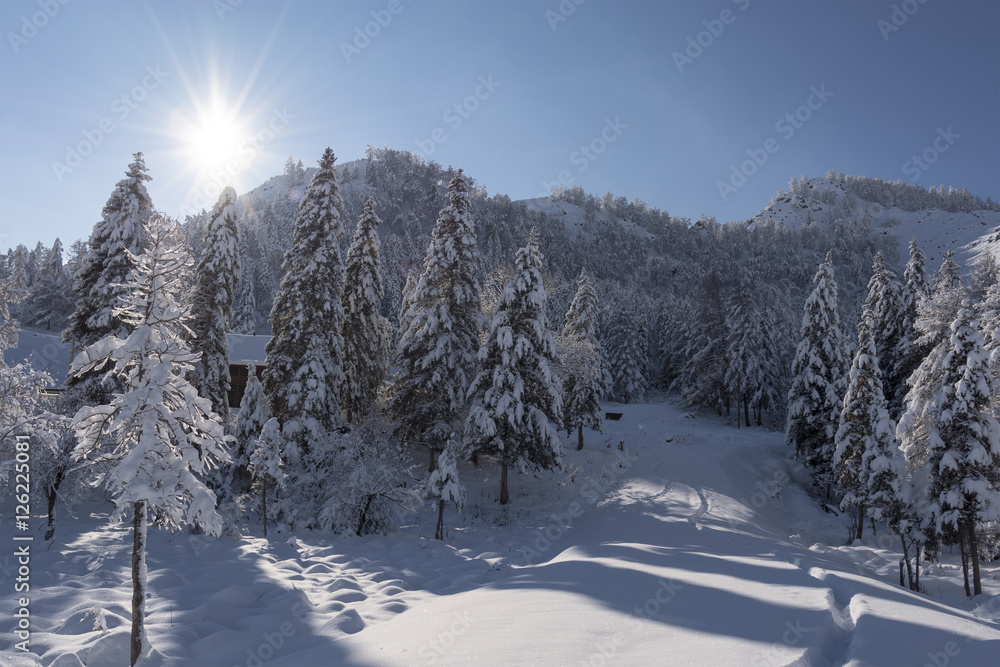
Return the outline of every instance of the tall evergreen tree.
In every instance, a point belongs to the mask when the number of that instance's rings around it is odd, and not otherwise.
[[[883,253],[877,252],[873,266],[873,273],[868,286],[869,290],[864,306],[865,316],[871,319],[870,333],[873,338],[881,371],[884,394],[888,401],[890,416],[897,419],[902,410],[901,385],[905,384],[905,379],[897,375],[897,370],[901,365],[899,361],[901,341],[904,335],[902,328],[903,320],[901,288],[894,273],[887,267]]]
[[[728,361],[725,376],[728,392],[736,401],[738,428],[741,422],[740,413],[741,404],[743,409],[743,419],[747,427],[751,426],[750,417],[750,407],[754,397],[760,395],[766,382],[765,375],[764,345],[760,315],[752,301],[744,278],[738,284],[731,295],[726,312],[727,332],[725,357]]]
[[[226,422],[230,412],[228,397],[230,377],[227,333],[237,286],[240,278],[239,234],[237,229],[236,192],[232,187],[225,187],[208,218],[208,224],[204,239],[204,249],[196,270],[196,284],[194,293],[192,330],[193,336],[192,349],[202,354],[195,367],[193,382],[201,396],[210,399],[215,412]]]
[[[900,293],[900,337],[897,352],[895,375],[902,383],[896,387],[896,399],[901,410],[908,388],[907,381],[929,351],[917,342],[920,335],[916,328],[916,323],[918,316],[918,306],[922,300],[928,298],[932,290],[931,282],[926,270],[926,255],[913,238],[909,245],[910,256],[904,271],[904,284]]]
[[[612,380],[609,396],[612,400],[623,403],[630,403],[642,400],[648,387],[647,371],[648,357],[648,333],[643,316],[639,312],[636,303],[625,302],[619,304],[615,309],[606,335],[608,367]]]
[[[433,232],[422,274],[412,295],[405,301],[409,306],[401,318],[401,331],[396,353],[396,372],[390,411],[397,423],[397,434],[407,439],[429,443],[434,448],[441,448],[465,415],[467,390],[477,370],[477,357],[483,320],[480,291],[476,275],[479,262],[474,219],[469,198],[470,184],[460,169],[449,183],[449,204],[441,211]]]
[[[168,241],[169,235],[161,222],[155,221],[147,253],[131,259],[135,266],[125,286],[127,292],[111,315],[132,331],[124,336],[112,334],[83,349],[73,362],[72,374],[113,372],[126,388],[107,404],[83,407],[72,419],[79,443],[73,456],[92,459],[111,466],[101,479],[114,497],[117,517],[132,514],[134,531],[132,565],[133,597],[132,609],[131,664],[150,651],[144,624],[146,588],[146,527],[150,520],[171,529],[193,523],[212,535],[221,532],[222,520],[216,512],[216,496],[204,485],[203,476],[218,462],[228,461],[222,425],[207,399],[199,397],[195,388],[185,379],[199,355],[190,351],[183,336],[190,313],[182,303],[180,279],[190,262],[184,250]]]
[[[314,445],[324,446],[330,432],[341,425],[339,396],[343,375],[342,301],[344,278],[339,242],[344,230],[340,215],[341,200],[336,180],[335,157],[331,149],[327,148],[300,204],[292,246],[286,254],[282,267],[284,274],[270,314],[273,336],[266,346],[267,366],[263,376],[263,386],[273,415],[282,424],[283,434],[292,451],[286,452],[286,463],[296,463],[297,455],[310,456]],[[317,453],[315,464],[325,457]]]
[[[109,336],[124,336],[131,332],[132,326],[115,313],[120,300],[128,296],[124,286],[131,271],[136,267],[135,258],[144,252],[148,244],[148,234],[145,224],[153,212],[153,205],[144,184],[152,179],[147,172],[142,153],[135,153],[123,180],[119,181],[102,211],[102,218],[94,227],[88,243],[88,251],[74,276],[74,289],[77,298],[76,307],[62,336],[64,342],[70,343],[76,349],[81,349]],[[73,374],[66,379],[68,388],[79,388],[85,399],[93,404],[107,403],[114,388],[104,386],[96,374]]]
[[[557,341],[561,364],[564,398],[564,423],[568,432],[575,426],[577,430],[578,450],[583,448],[583,427],[601,432],[602,428],[601,401],[611,388],[611,378],[598,336],[600,313],[597,294],[585,270],[581,270],[577,283],[577,291],[567,312],[563,330]]]
[[[938,418],[930,433],[929,442],[928,469],[930,473],[930,513],[937,529],[946,543],[964,542],[973,571],[973,591],[969,591],[968,572],[966,568],[966,594],[982,594],[976,526],[984,522],[1000,520],[1000,426],[991,412],[987,356],[970,301],[966,299],[950,328],[949,349],[944,359],[944,376],[935,401]]]
[[[883,503],[887,482],[877,475],[873,467],[877,459],[881,467],[883,457],[889,456],[896,447],[895,424],[889,415],[882,385],[871,306],[876,304],[867,304],[858,327],[859,344],[849,372],[849,382],[839,419],[839,427],[835,436],[834,470],[837,483],[844,495],[840,505],[844,510],[857,510],[856,531],[852,538],[862,539],[865,518],[871,513],[874,493],[879,491],[879,503]]]
[[[378,229],[381,221],[374,212],[375,202],[372,197],[366,201],[348,252],[346,271],[346,287],[343,298],[344,316],[343,334],[344,342],[344,380],[341,401],[349,422],[366,414],[374,405],[387,370],[390,341],[390,324],[379,313],[383,290]]]
[[[562,392],[556,369],[557,357],[555,342],[548,328],[546,309],[546,293],[541,276],[542,259],[534,232],[528,245],[518,251],[515,264],[515,275],[500,295],[487,339],[479,353],[482,369],[468,389],[472,404],[466,431],[468,446],[472,452],[499,456],[502,465],[500,503],[505,505],[509,500],[507,481],[508,467],[513,465],[523,470],[552,469],[560,464],[562,448],[557,429],[562,421]]]
[[[839,313],[837,303],[837,290],[832,263],[832,257],[829,253],[814,278],[815,288],[806,301],[802,323],[801,335],[792,369],[793,380],[788,396],[789,404],[786,427],[786,440],[794,449],[796,457],[812,468],[818,484],[828,486],[831,481],[834,449],[834,439],[841,409],[841,396],[844,386],[845,372]]]
[[[717,271],[712,271],[702,281],[695,307],[695,317],[688,325],[683,355],[685,360],[680,375],[675,384],[682,391],[685,401],[693,405],[711,406],[720,417],[730,404],[729,388],[726,382],[726,372],[729,365],[727,357],[727,343],[726,302],[723,280]]]
[[[32,310],[25,319],[25,323],[32,326],[44,326],[48,331],[54,326],[59,327],[63,326],[74,307],[70,280],[64,269],[63,260],[63,250],[61,241],[57,238],[46,255],[45,261],[32,289],[29,298],[32,304]]]

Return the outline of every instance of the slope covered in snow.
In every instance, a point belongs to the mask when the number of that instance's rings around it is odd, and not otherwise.
[[[824,178],[809,178],[794,182],[789,191],[782,191],[752,219],[751,223],[771,219],[792,229],[801,229],[808,224],[827,225],[838,219],[854,220],[885,235],[894,237],[898,241],[900,264],[905,263],[909,241],[915,238],[927,256],[929,267],[934,271],[949,247],[953,249],[960,265],[970,266],[981,252],[993,252],[1000,260],[1000,211],[982,210],[967,212],[952,212],[936,208],[928,208],[912,211],[882,205],[864,200],[848,192],[843,184]]]
[[[565,473],[512,477],[512,504],[506,509],[496,505],[498,468],[459,466],[470,496],[464,517],[446,511],[447,540],[432,541],[436,512],[429,505],[394,535],[358,538],[308,532],[262,534],[252,516],[241,540],[151,531],[148,552],[150,574],[147,631],[157,652],[148,664],[306,667],[317,665],[504,664],[995,665],[1000,651],[1000,565],[984,565],[984,596],[965,600],[954,553],[924,574],[925,596],[898,586],[896,542],[887,534],[843,547],[847,519],[823,512],[798,486],[803,472],[788,460],[780,434],[756,429],[736,430],[665,403],[605,406],[624,415],[619,422],[605,421],[605,435],[588,432],[586,449],[568,453]],[[127,655],[130,535],[126,528],[105,526],[107,506],[94,506],[70,519],[60,516],[54,545],[46,549],[36,532],[31,567],[32,656],[2,645],[5,664],[68,667],[124,664]],[[2,608],[13,608],[11,587],[3,588]],[[105,618],[106,632],[94,629],[94,615]],[[14,566],[9,555],[3,562],[6,579]]]

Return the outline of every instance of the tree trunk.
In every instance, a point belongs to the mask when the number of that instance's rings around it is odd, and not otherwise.
[[[913,590],[916,592],[920,592],[920,565],[921,547],[919,543],[916,546],[916,550],[914,562],[915,568],[914,566],[915,573],[914,582],[915,582]]]
[[[861,540],[863,536],[863,529],[865,516],[864,513],[864,507],[863,503],[858,505],[858,522],[857,539]]]
[[[268,533],[267,510],[267,486],[265,483],[262,488],[263,491],[262,496],[262,507],[263,529],[264,537],[267,537]]]
[[[436,451],[434,447],[428,445],[429,451],[429,456],[428,473],[434,472],[436,459],[435,454]]]
[[[376,495],[373,494],[368,496],[368,497],[359,519],[356,530],[356,536],[362,536],[362,530],[367,520],[367,515],[371,504]]]
[[[133,592],[132,601],[132,620],[130,644],[130,667],[133,667],[146,648],[146,640],[144,628],[144,609],[146,574],[145,552],[147,525],[146,510],[146,501],[137,501],[134,506],[132,569]]]
[[[965,536],[960,535],[959,542],[964,580],[964,587],[967,597],[972,597],[969,581],[969,567],[967,546],[965,540]]]
[[[54,509],[58,494],[58,490],[64,478],[65,469],[61,466],[57,472],[53,483],[46,489],[47,501],[47,515],[48,519],[47,530],[44,537],[45,541],[51,540],[54,534]]]
[[[744,410],[745,426],[749,428],[751,424],[748,401],[744,398]]]
[[[973,579],[973,589],[974,595],[982,595],[980,566],[978,554],[978,545],[975,530],[975,522],[971,520],[968,522],[969,544],[969,557],[972,563]]]
[[[445,501],[442,497],[439,501],[437,526],[436,527],[435,539],[439,540],[443,540],[443,521],[445,505]]]
[[[500,499],[499,501],[502,506],[509,502],[508,479],[508,470],[507,461],[502,462],[501,482]]]
[[[578,440],[577,451],[584,449],[584,444],[582,428],[582,423],[578,425]]]

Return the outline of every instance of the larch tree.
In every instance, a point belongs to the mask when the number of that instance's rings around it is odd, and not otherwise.
[[[970,301],[965,300],[950,328],[949,348],[943,362],[943,380],[935,401],[938,418],[929,435],[928,455],[930,514],[944,542],[962,544],[966,594],[970,596],[982,594],[977,528],[983,522],[1000,520],[1000,426],[992,413],[988,359]],[[972,564],[973,588],[969,590],[968,563]]]
[[[289,451],[284,452],[286,464],[298,465],[298,455],[311,456],[313,447],[325,448],[329,433],[341,425],[340,404],[340,388],[343,381],[343,308],[342,303],[344,272],[339,243],[344,228],[340,217],[341,199],[336,180],[335,157],[331,149],[327,147],[299,206],[292,246],[285,255],[282,267],[284,274],[270,314],[273,337],[266,345],[267,367],[263,375],[263,386],[272,414],[281,424]],[[316,452],[316,464],[326,455]]]
[[[216,511],[216,496],[202,480],[214,465],[228,460],[223,427],[209,400],[198,396],[196,389],[186,380],[199,356],[188,348],[185,338],[190,309],[183,305],[180,278],[191,262],[185,251],[170,242],[163,222],[153,219],[146,253],[129,259],[134,266],[111,316],[131,332],[125,335],[110,334],[83,349],[73,362],[71,374],[108,373],[119,378],[124,389],[105,404],[80,408],[72,422],[79,442],[73,454],[78,459],[88,458],[109,467],[99,480],[112,494],[118,519],[130,515],[133,523],[131,664],[151,652],[144,625],[146,589],[146,529],[150,520],[171,530],[193,523],[209,534],[219,534],[224,523]]]
[[[388,320],[380,315],[380,302],[384,294],[381,269],[378,230],[381,221],[375,213],[375,201],[370,197],[365,204],[347,256],[345,288],[343,296],[344,382],[342,386],[341,404],[346,413],[348,422],[354,421],[372,410],[387,371],[391,332]]]
[[[135,153],[123,180],[118,182],[102,211],[102,219],[94,226],[87,246],[88,250],[74,276],[74,289],[77,300],[67,328],[62,333],[63,341],[71,344],[75,351],[110,336],[127,336],[132,326],[115,314],[119,299],[127,296],[125,284],[131,271],[136,267],[135,258],[144,252],[148,244],[148,232],[145,224],[154,211],[145,183],[152,179],[147,172],[142,153]],[[115,389],[120,387],[106,386],[96,374],[73,374],[67,378],[67,388],[80,394],[83,400],[92,404],[106,403]]]
[[[478,369],[477,357],[483,321],[479,284],[476,275],[480,260],[477,247],[475,225],[469,197],[470,183],[460,169],[449,183],[449,204],[441,210],[435,226],[422,273],[412,295],[403,301],[408,307],[401,317],[401,329],[395,357],[396,372],[389,409],[397,424],[396,433],[404,439],[427,443],[433,452],[444,445],[453,432],[459,431],[467,410],[467,390]]]
[[[226,423],[230,412],[228,394],[230,387],[230,377],[228,343],[226,336],[232,314],[232,307],[241,271],[236,203],[237,195],[233,187],[225,187],[209,216],[202,255],[195,272],[196,285],[194,290],[192,332],[192,349],[201,355],[195,367],[193,382],[201,396],[210,400],[214,410]]]
[[[788,396],[789,403],[786,426],[786,442],[793,447],[796,457],[811,468],[819,485],[826,485],[828,494],[832,476],[834,441],[842,405],[841,397],[845,378],[844,348],[837,302],[837,290],[832,263],[832,257],[829,253],[814,278],[815,287],[805,303],[800,342],[797,347],[792,369],[793,380]]]
[[[564,423],[568,434],[573,427],[577,428],[578,451],[584,448],[583,427],[602,432],[601,402],[611,388],[611,378],[599,339],[600,310],[596,291],[585,270],[581,270],[577,283],[577,290],[567,312],[562,333],[557,339],[562,376],[564,401],[563,410]]]
[[[729,389],[730,395],[736,399],[737,417],[737,427],[741,424],[740,408],[742,404],[744,425],[751,427],[750,406],[756,397],[763,396],[763,387],[766,383],[763,353],[764,346],[761,317],[752,300],[744,277],[737,285],[730,296],[726,312],[726,321],[728,326],[725,357],[728,361],[724,380]]]
[[[547,298],[541,275],[542,259],[534,232],[528,245],[517,252],[514,275],[500,296],[487,339],[479,353],[482,369],[468,389],[472,404],[466,429],[467,443],[470,452],[498,456],[501,463],[500,504],[509,503],[508,468],[516,465],[521,471],[556,468],[561,464],[562,446],[557,430],[562,421],[562,393],[557,371],[557,355],[555,341],[548,327],[546,308]]]

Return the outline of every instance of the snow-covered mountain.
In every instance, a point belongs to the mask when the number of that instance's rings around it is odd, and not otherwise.
[[[898,244],[898,258],[905,262],[909,240],[915,239],[926,254],[930,266],[935,267],[947,249],[952,248],[959,264],[969,268],[983,252],[993,252],[1000,260],[1000,210],[946,210],[936,207],[928,208],[885,206],[875,201],[867,201],[855,193],[851,183],[825,177],[793,179],[788,191],[782,191],[750,220],[752,224],[770,220],[799,231],[811,225],[828,226],[835,220],[855,221],[883,236],[894,238]],[[896,184],[863,179],[882,184],[885,189],[902,187]]]

